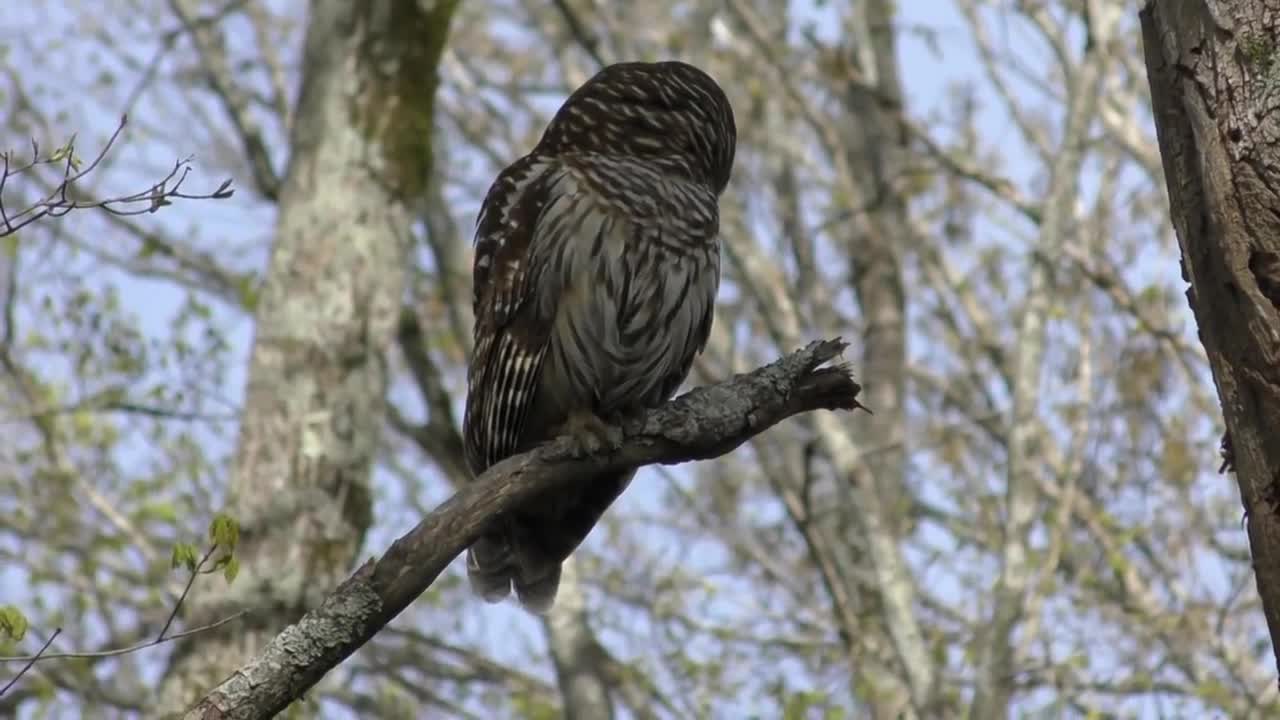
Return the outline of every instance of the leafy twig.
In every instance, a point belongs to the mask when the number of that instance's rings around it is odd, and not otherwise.
[[[196,578],[204,566],[218,548],[216,544],[211,546],[190,574],[183,590],[157,637],[156,642],[163,641],[167,632],[177,616],[187,597]],[[175,554],[175,565],[178,557]]]
[[[102,651],[76,652],[45,654],[49,647],[62,631],[59,627],[35,655],[19,656],[0,656],[0,663],[25,662],[25,666],[0,691],[0,697],[13,686],[37,661],[74,658],[102,658],[126,655],[137,651],[211,630],[233,621],[248,612],[242,610],[220,620],[171,635],[168,634],[187,598],[197,576],[221,570],[230,584],[238,573],[238,560],[234,553],[240,536],[238,524],[226,514],[216,514],[209,525],[210,548],[197,560],[194,546],[181,542],[173,548],[172,567],[185,566],[189,572],[187,583],[158,634],[154,639],[126,647]],[[15,634],[20,638],[26,622],[19,613],[16,621],[18,629]],[[210,561],[220,551],[221,555],[210,565]]]

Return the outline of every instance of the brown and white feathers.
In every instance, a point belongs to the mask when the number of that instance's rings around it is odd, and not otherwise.
[[[665,402],[681,384],[708,337],[719,280],[718,200],[730,180],[736,141],[733,112],[723,90],[700,69],[678,62],[618,64],[605,68],[571,95],[553,118],[536,148],[499,174],[484,201],[477,223],[474,268],[475,347],[469,370],[463,441],[470,470],[478,475],[494,463],[575,428],[572,419],[587,416],[606,420]],[[630,481],[634,471],[583,480],[503,517],[468,551],[468,573],[475,590],[488,601],[501,600],[514,588],[523,606],[538,611],[550,608],[559,583],[560,567]]]

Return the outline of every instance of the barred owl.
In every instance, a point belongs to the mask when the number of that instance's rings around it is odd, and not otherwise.
[[[573,93],[554,116],[534,150],[502,171],[489,189],[477,219],[474,267],[475,348],[469,369],[463,441],[470,470],[477,476],[494,463],[562,434],[586,450],[608,441],[607,423],[667,401],[683,381],[708,338],[719,281],[718,200],[730,180],[737,134],[732,109],[720,86],[701,70],[680,62],[632,63],[609,65]],[[513,589],[524,608],[541,613],[553,606],[562,565],[632,479],[633,470],[582,479],[500,517],[468,551],[467,570],[474,591],[489,602],[501,601]]]

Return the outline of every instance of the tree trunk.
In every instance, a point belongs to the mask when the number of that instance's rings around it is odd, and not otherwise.
[[[585,595],[578,572],[577,561],[571,557],[564,563],[558,602],[544,619],[543,624],[562,699],[565,720],[609,720],[614,717],[610,683],[606,675],[609,657],[592,630],[587,612]]]
[[[867,406],[875,413],[874,421],[859,422],[853,439],[860,449],[861,462],[835,461],[845,481],[842,521],[846,543],[835,552],[851,597],[861,597],[864,615],[877,617],[901,668],[897,677],[874,676],[862,669],[875,690],[864,697],[873,718],[909,718],[930,716],[935,673],[915,613],[914,586],[899,543],[908,532],[911,492],[906,486],[904,437],[907,354],[906,299],[903,282],[903,250],[911,245],[911,220],[901,187],[905,175],[907,138],[901,125],[903,96],[898,64],[894,3],[871,0],[856,5],[846,26],[852,37],[846,46],[868,87],[852,75],[843,100],[850,119],[845,127],[847,151],[845,162],[856,205],[867,209],[860,220],[850,224],[849,248],[851,284],[866,323],[861,356],[862,373],[875,381],[868,384]]]
[[[1224,445],[1240,486],[1259,592],[1275,649],[1280,628],[1280,91],[1280,4],[1273,0],[1166,0],[1148,3],[1141,12],[1145,56],[1159,144],[1185,276],[1192,285],[1187,293],[1220,397],[1227,430]]]
[[[256,331],[237,455],[230,476],[228,508],[241,525],[240,576],[230,588],[205,580],[189,600],[187,616],[194,623],[209,622],[245,607],[254,610],[246,619],[197,636],[176,650],[161,690],[160,709],[169,713],[183,709],[259,651],[282,628],[318,602],[349,573],[371,519],[370,475],[378,444],[388,372],[383,354],[393,336],[402,300],[404,269],[409,263],[409,224],[430,175],[435,72],[456,0],[421,2],[319,0],[313,1],[303,60],[304,75],[291,140],[291,162],[281,190],[277,236],[256,316]]]

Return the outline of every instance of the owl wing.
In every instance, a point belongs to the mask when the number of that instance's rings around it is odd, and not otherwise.
[[[464,443],[469,466],[475,475],[519,450],[524,422],[536,390],[554,316],[554,308],[538,302],[534,292],[545,264],[543,248],[550,241],[541,230],[543,215],[557,189],[557,168],[549,161],[526,157],[501,172],[488,192],[477,221],[473,272],[474,350],[469,370],[467,399],[464,420]]]

